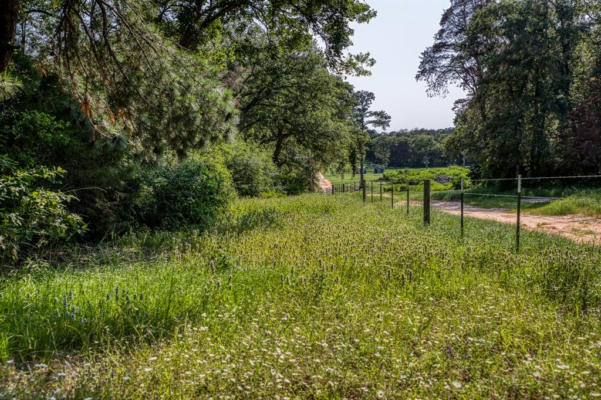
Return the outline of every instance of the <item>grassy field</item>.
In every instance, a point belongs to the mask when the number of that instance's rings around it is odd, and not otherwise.
[[[210,233],[139,233],[93,251],[81,250],[65,256],[64,266],[53,270],[33,264],[17,274],[3,276],[0,288],[0,398],[156,399],[161,398],[369,399],[396,398],[516,399],[521,398],[592,398],[601,396],[601,251],[541,233],[523,232],[523,251],[519,256],[512,251],[514,228],[493,222],[467,220],[465,241],[458,238],[458,218],[433,211],[433,226],[422,227],[419,207],[407,218],[401,208],[393,212],[388,203],[363,204],[356,195],[307,195],[294,198],[238,201]]]

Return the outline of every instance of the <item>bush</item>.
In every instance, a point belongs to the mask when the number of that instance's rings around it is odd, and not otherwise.
[[[431,180],[432,188],[433,191],[459,189],[461,180],[463,178],[466,186],[470,185],[470,180],[468,176],[469,172],[467,168],[456,166],[450,166],[452,167],[438,168],[414,169],[406,169],[390,171],[384,173],[384,179],[390,181],[401,184],[407,184],[417,188],[423,187],[423,180]]]
[[[257,146],[250,143],[240,142],[236,142],[226,146],[226,166],[230,171],[235,189],[239,196],[250,197],[258,197],[267,192],[273,192],[277,191],[276,184],[276,178],[279,172],[267,152]]]
[[[0,171],[2,175],[0,179],[0,257],[2,261],[11,260],[15,262],[23,257],[29,252],[45,246],[67,241],[74,236],[83,233],[85,226],[79,216],[68,211],[67,204],[74,198],[59,191],[54,191],[41,186],[45,184],[55,184],[67,172],[59,168],[51,169],[43,167],[26,170],[16,168],[14,162],[5,156],[1,156]]]
[[[214,222],[220,210],[226,205],[233,196],[233,192],[229,178],[225,172],[216,165],[199,159],[186,161],[176,165],[165,165],[154,168],[141,174],[139,189],[132,205],[134,223],[146,225],[151,228],[158,228],[171,230],[182,227],[194,227],[198,229],[205,229]]]
[[[20,54],[15,54],[10,70],[15,82],[10,96],[2,95],[6,82],[0,81],[0,150],[10,158],[20,170],[34,171],[40,166],[59,166],[69,172],[61,174],[61,185],[53,188],[75,194],[77,201],[68,202],[68,209],[83,218],[88,226],[85,239],[98,241],[109,232],[130,230],[128,226],[123,226],[120,211],[123,200],[133,193],[128,185],[134,165],[134,148],[130,145],[127,133],[119,131],[99,133],[89,118],[82,110],[81,102],[65,93],[59,77],[51,73],[41,74],[30,59]]]

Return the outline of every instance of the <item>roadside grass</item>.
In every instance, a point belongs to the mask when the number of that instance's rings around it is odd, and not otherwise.
[[[459,238],[458,218],[433,210],[432,227],[423,227],[418,207],[407,218],[402,210],[392,211],[387,203],[362,204],[359,194],[338,196],[310,195],[284,199],[240,200],[211,233],[140,233],[130,235],[85,260],[87,264],[50,270],[33,268],[1,279],[0,295],[0,398],[286,398],[585,398],[601,395],[601,254],[599,249],[537,232],[524,232],[520,256],[512,250],[514,228],[499,223],[467,219],[465,240]]]
[[[522,208],[527,212],[540,215],[557,216],[572,215],[601,216],[601,190],[568,188],[563,191],[545,188],[525,188],[523,193]],[[483,208],[500,208],[515,211],[517,204],[516,193],[511,191],[498,191],[493,188],[475,187],[466,190],[464,200],[466,204]],[[433,200],[450,201],[460,201],[460,191],[438,193],[433,191],[432,196]],[[547,196],[567,196],[561,199],[544,201]],[[531,202],[527,197],[539,197],[537,201]],[[486,196],[486,194],[501,195],[500,197]]]
[[[601,194],[589,194],[589,197],[581,197],[584,195],[576,195],[560,200],[549,203],[535,210],[537,214],[546,215],[569,215],[576,214],[590,216],[601,216]]]

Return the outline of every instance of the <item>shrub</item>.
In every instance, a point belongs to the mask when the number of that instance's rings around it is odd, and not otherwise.
[[[239,196],[250,197],[259,197],[265,192],[272,192],[276,191],[276,178],[278,174],[277,168],[266,151],[250,143],[238,142],[227,145],[226,154],[226,166],[230,171],[235,188]]]
[[[74,236],[83,233],[85,226],[80,217],[67,209],[67,205],[73,197],[59,191],[54,191],[41,186],[45,184],[55,184],[67,172],[59,168],[53,169],[42,167],[27,170],[17,169],[11,160],[4,156],[0,160],[0,171],[2,175],[0,179],[0,257],[2,261],[11,260],[15,262],[32,250],[69,240]]]
[[[16,53],[9,71],[14,78],[12,83],[3,78],[0,82],[0,150],[10,158],[20,170],[35,170],[40,166],[60,166],[68,172],[61,174],[61,189],[75,195],[78,199],[67,204],[69,210],[85,219],[87,225],[86,240],[98,240],[111,231],[127,231],[129,227],[119,226],[122,222],[120,211],[122,201],[131,194],[131,188],[126,184],[131,176],[135,149],[131,146],[127,133],[118,130],[100,133],[83,110],[81,102],[65,93],[59,77],[52,73],[41,73],[27,57]],[[3,95],[7,83],[11,88],[11,96]]]
[[[176,165],[163,165],[142,173],[140,178],[141,182],[138,192],[132,203],[134,223],[142,224],[152,228],[168,229],[170,230],[181,227],[193,227],[203,230],[214,222],[219,212],[232,198],[233,192],[228,176],[214,164],[199,159],[186,161]]]
[[[423,181],[427,179],[432,181],[432,191],[456,189],[460,188],[461,177],[463,178],[466,186],[470,184],[470,180],[468,176],[469,172],[467,168],[456,166],[451,167],[419,169],[406,169],[390,171],[384,173],[384,179],[390,181],[401,184],[408,184],[419,188],[423,186]]]

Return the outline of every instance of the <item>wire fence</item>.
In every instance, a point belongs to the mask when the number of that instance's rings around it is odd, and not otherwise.
[[[489,200],[501,202],[504,213],[515,212],[515,251],[520,252],[522,222],[524,202],[532,209],[539,204],[543,206],[568,198],[571,194],[563,192],[559,195],[555,193],[546,195],[539,195],[535,192],[541,187],[528,185],[535,182],[539,185],[544,183],[573,180],[578,181],[576,186],[582,186],[583,180],[590,187],[590,180],[599,180],[596,189],[598,193],[597,199],[591,199],[599,202],[599,209],[601,215],[601,175],[575,175],[568,176],[524,177],[508,178],[474,179],[469,181],[473,186],[468,188],[465,179],[461,179],[460,188],[456,189],[436,191],[431,190],[431,180],[423,180],[423,195],[410,187],[417,182],[405,183],[397,183],[389,181],[370,181],[361,186],[361,181],[349,183],[333,184],[327,193],[334,194],[349,192],[362,192],[363,201],[372,203],[378,201],[383,202],[386,198],[390,198],[390,204],[393,209],[402,205],[406,205],[406,214],[410,215],[410,206],[420,202],[423,209],[424,225],[431,225],[431,216],[432,200],[452,201],[458,203],[460,219],[460,232],[462,239],[465,235],[465,217],[470,215],[475,208],[481,211],[493,209],[495,207],[481,208],[475,207],[471,204]],[[498,193],[474,191],[488,188],[487,183],[514,182],[515,193]],[[601,218],[587,216],[586,220],[581,218],[578,223],[587,223],[598,224],[601,233]],[[395,199],[395,194],[402,197]],[[466,216],[466,207],[469,211]],[[525,189],[529,191],[527,195]]]

